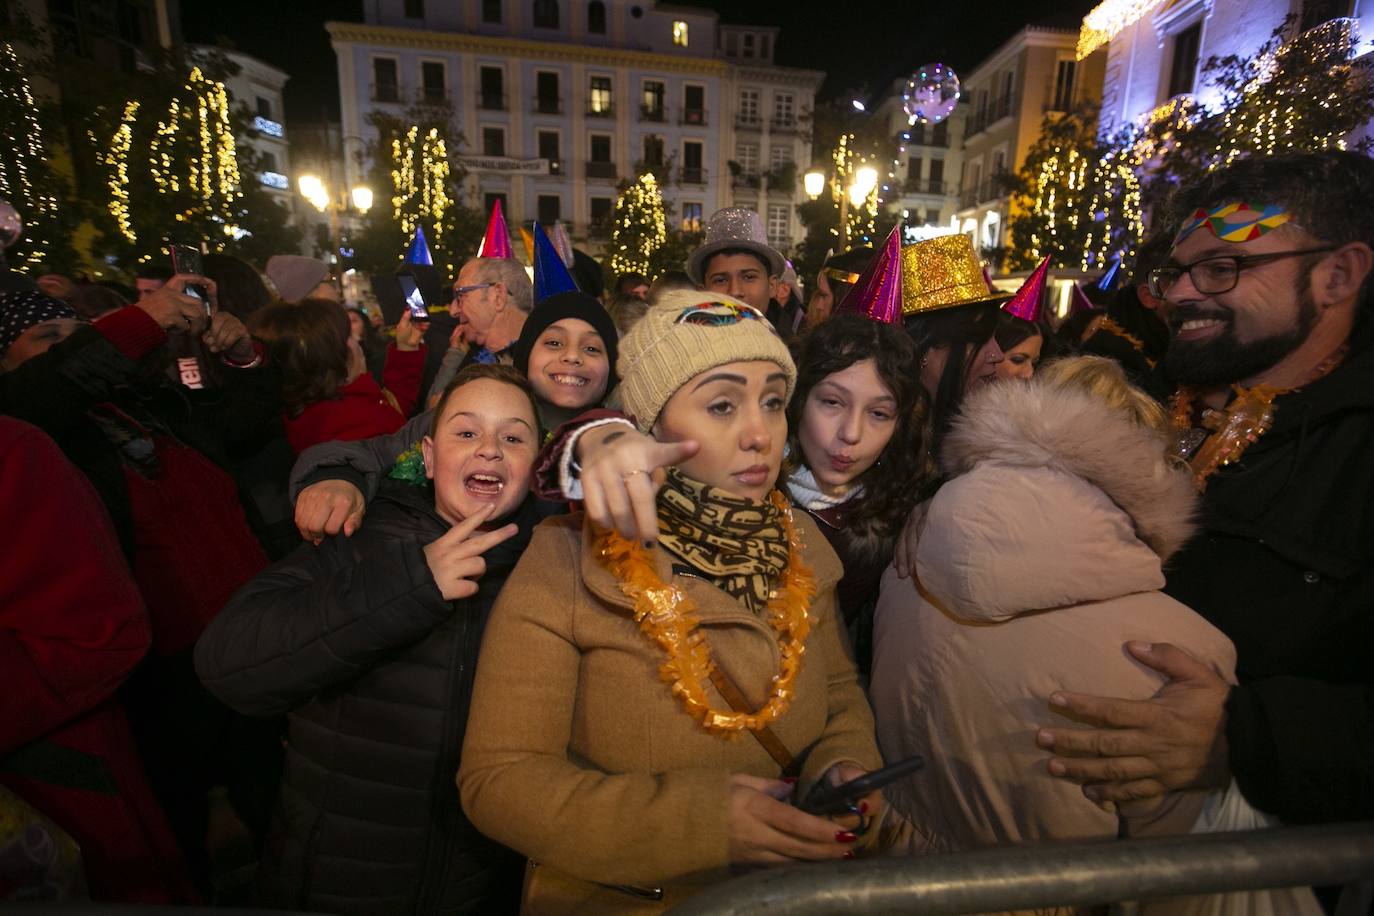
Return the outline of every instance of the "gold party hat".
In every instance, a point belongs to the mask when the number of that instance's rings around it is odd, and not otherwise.
[[[901,254],[902,313],[908,315],[986,302],[1006,301],[1011,296],[991,288],[984,275],[980,261],[974,251],[971,238],[963,233],[936,237],[904,247]]]

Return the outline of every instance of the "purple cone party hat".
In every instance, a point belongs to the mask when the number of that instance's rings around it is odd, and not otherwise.
[[[1086,311],[1099,311],[1099,307],[1090,300],[1077,283],[1074,283],[1071,288],[1070,315],[1076,315]]]
[[[501,204],[499,198],[494,201],[485,236],[479,248],[478,258],[507,259],[513,259],[513,254],[506,222],[502,212]]]
[[[1112,288],[1120,268],[1121,261],[1121,257],[1118,255],[1113,257],[1107,268],[1095,284],[1097,289],[1102,292],[1109,292]]]
[[[1050,258],[1048,254],[1028,277],[1013,297],[1002,307],[1004,311],[1017,318],[1034,323],[1040,319],[1043,306],[1045,288]]]
[[[421,226],[417,224],[412,240],[404,257],[405,263],[416,265],[432,265],[433,261],[426,237]]]
[[[541,302],[556,294],[567,292],[577,292],[578,288],[564,263],[541,225],[534,223],[534,302]]]
[[[873,260],[860,276],[856,283],[839,306],[836,313],[850,313],[861,314],[873,320],[900,326],[902,321],[901,241],[899,223],[891,232]]]
[[[575,261],[573,247],[565,225],[561,220],[556,220],[550,234],[550,238],[565,267],[571,269]]]

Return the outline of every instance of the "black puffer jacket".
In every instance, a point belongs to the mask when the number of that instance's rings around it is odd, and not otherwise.
[[[1167,593],[1198,611],[1236,643],[1238,684],[1228,705],[1226,728],[1231,767],[1243,792],[1254,805],[1291,823],[1374,819],[1374,459],[1374,322],[1365,320],[1344,363],[1324,379],[1276,400],[1274,426],[1246,450],[1239,461],[1216,472],[1204,493],[1200,534],[1173,558],[1167,570]]]
[[[517,907],[524,861],[481,836],[462,813],[455,783],[479,646],[489,611],[539,518],[531,499],[513,517],[521,532],[485,554],[487,568],[474,597],[452,603],[443,599],[427,565],[422,548],[449,529],[434,509],[432,490],[388,480],[370,507],[365,525],[352,538],[333,537],[316,548],[307,545],[258,576],[236,595],[196,645],[196,668],[206,686],[230,706],[250,714],[290,713],[289,746],[280,800],[259,874],[264,906],[348,913],[501,913]]]

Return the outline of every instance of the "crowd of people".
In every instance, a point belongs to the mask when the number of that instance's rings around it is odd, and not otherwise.
[[[1177,191],[1146,242],[1062,323],[1047,312],[1046,263],[1014,294],[995,287],[963,234],[831,254],[815,277],[800,278],[749,209],[719,210],[680,272],[602,278],[536,226],[531,271],[515,258],[498,209],[481,250],[448,279],[423,263],[403,266],[425,308],[348,305],[323,261],[280,254],[259,270],[227,255],[206,255],[203,276],[147,270],[132,286],[7,273],[0,304],[0,499],[14,534],[0,560],[0,898],[232,904],[210,841],[226,812],[250,842],[253,904],[332,913],[636,913],[661,911],[735,874],[792,863],[1374,819],[1374,496],[1374,346],[1369,291],[1374,265],[1374,160],[1329,152],[1238,160]],[[1336,892],[1303,888],[1152,902],[1147,913],[1320,913]],[[905,761],[905,772],[820,810],[814,794]]]

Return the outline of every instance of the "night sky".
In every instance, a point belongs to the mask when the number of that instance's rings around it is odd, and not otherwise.
[[[783,28],[775,59],[780,64],[823,70],[829,74],[821,92],[822,98],[881,91],[890,81],[925,62],[942,61],[965,73],[1026,23],[1075,26],[1096,0],[1065,0],[1039,7],[1019,0],[948,0],[932,3],[895,2],[891,0],[837,0],[823,3],[792,0],[680,0],[675,4],[716,9],[725,21],[776,25]],[[236,0],[232,3],[191,1],[182,3],[183,28],[188,42],[207,43],[222,41],[283,69],[292,76],[285,91],[288,120],[318,120],[322,109],[338,118],[338,95],[335,59],[322,23],[328,20],[362,20],[363,0]]]

